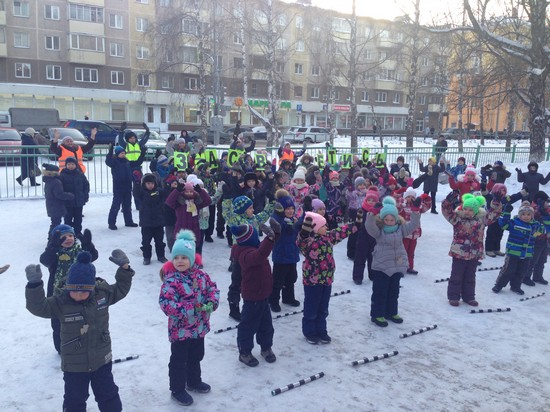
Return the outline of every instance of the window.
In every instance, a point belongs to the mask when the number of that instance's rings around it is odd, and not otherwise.
[[[386,102],[387,100],[387,93],[385,92],[376,92],[376,102]]]
[[[423,119],[421,120],[416,120],[416,124],[415,129],[416,132],[423,132],[424,130],[424,121]]]
[[[99,23],[103,23],[103,8],[99,7],[81,5],[77,4],[69,4],[69,19],[73,20],[77,20],[89,22]]]
[[[144,4],[149,4],[149,0],[136,0],[137,3]]]
[[[98,81],[98,71],[97,69],[85,68],[77,68],[79,67],[75,68],[75,81],[80,82],[86,82],[97,83]]]
[[[302,75],[303,73],[303,64],[299,63],[295,63],[295,74]]]
[[[369,95],[367,91],[362,91],[361,97],[361,101],[364,102],[368,102],[369,100]]]
[[[123,15],[111,14],[109,16],[109,26],[112,28],[119,29],[123,29]]]
[[[57,20],[60,20],[60,10],[58,6],[49,5],[45,5],[45,15],[44,13],[45,19]]]
[[[146,32],[148,29],[148,21],[146,18],[140,17],[136,17],[136,31],[141,32]]]
[[[312,87],[311,90],[310,97],[313,98],[318,99],[319,97],[319,87]]]
[[[390,35],[389,31],[385,29],[381,29],[379,33],[379,37],[382,39],[386,39],[390,37]]]
[[[426,76],[421,78],[421,86],[428,86],[429,84],[429,78]]]
[[[429,61],[428,57],[422,57],[421,61],[421,65],[425,67],[429,66]]]
[[[277,73],[284,73],[285,69],[285,63],[283,62],[276,62],[276,67],[275,69]]]
[[[196,35],[194,36],[198,35],[198,25],[197,21],[189,19],[184,19],[183,22],[183,32],[189,34]]]
[[[340,100],[340,91],[338,90],[334,90],[333,93],[333,99],[336,100]]]
[[[47,80],[60,80],[62,79],[61,72],[61,66],[53,65],[46,65],[46,76]]]
[[[145,74],[142,73],[138,74],[137,81],[138,86],[145,87],[149,87],[150,85],[150,79],[149,74]]]
[[[425,105],[426,103],[426,96],[423,95],[418,97],[418,104],[421,105]]]
[[[24,1],[13,1],[13,15],[19,17],[29,17],[29,3]]]
[[[71,34],[70,39],[70,48],[73,49],[87,50],[91,51],[104,52],[104,38],[89,35],[79,34]]]
[[[45,48],[48,50],[59,50],[60,48],[60,38],[57,36],[46,36],[45,39]]]
[[[114,43],[110,43],[110,56],[117,57],[124,57],[123,46],[123,44],[122,43],[118,43],[112,42]]]
[[[242,44],[242,40],[241,33],[239,32],[233,34],[233,40],[234,44]]]
[[[182,59],[184,63],[196,63],[197,61],[197,48],[195,47],[191,47],[187,46],[182,48]]]
[[[29,33],[21,32],[14,32],[14,47],[21,48],[29,48],[30,46],[30,40]]]
[[[401,94],[399,93],[395,93],[394,96],[393,103],[396,104],[400,104],[401,100]]]
[[[364,52],[365,59],[367,60],[371,60],[373,59],[373,55],[372,50],[368,49],[367,48]]]
[[[258,86],[256,82],[252,82],[251,85],[251,93],[254,97],[255,96],[258,94]]]
[[[234,68],[238,69],[242,69],[244,64],[244,62],[243,58],[239,57],[234,57],[234,65],[233,63]]]
[[[139,44],[136,48],[137,52],[136,55],[137,59],[149,59],[150,53],[148,48],[144,46],[140,45]]]
[[[159,6],[162,7],[170,7],[171,5],[171,0],[160,0],[159,2]]]
[[[6,44],[5,28],[4,27],[0,27],[0,44]]]
[[[303,52],[305,50],[304,41],[302,40],[297,40],[296,43],[296,51],[301,52]]]
[[[31,78],[31,65],[28,63],[15,63],[15,77],[20,78]]]
[[[303,90],[302,86],[294,86],[294,96],[297,97],[302,97]]]
[[[219,69],[221,69],[223,66],[223,56],[219,55],[216,55],[215,58],[215,67]]]
[[[285,50],[286,48],[286,39],[282,38],[278,38],[276,44],[276,49],[279,50]]]
[[[296,16],[295,18],[295,22],[296,28],[300,28],[299,29],[303,28],[303,18],[300,16]]]
[[[174,87],[174,77],[170,75],[165,75],[162,77],[161,84],[161,88],[166,89],[173,89]]]
[[[184,80],[184,89],[189,90],[197,90],[198,88],[198,83],[197,78],[191,77],[185,77]]]
[[[278,16],[277,21],[279,26],[286,26],[287,22],[286,15],[282,14]]]
[[[334,18],[332,21],[332,26],[333,30],[337,32],[350,33],[351,31],[351,25],[349,21],[348,23],[348,20],[344,18]]]
[[[168,63],[174,62],[174,54],[172,50],[165,50],[163,55],[162,60],[163,62]]]
[[[387,69],[382,69],[382,70],[378,77],[381,80],[394,80],[396,79],[396,75],[395,70]]]
[[[387,58],[387,52],[385,51],[380,51],[379,54],[379,59],[382,60],[386,60]]]
[[[111,71],[111,84],[116,85],[124,85],[124,72],[122,71]]]

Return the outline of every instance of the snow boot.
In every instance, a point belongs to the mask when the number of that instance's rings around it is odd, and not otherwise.
[[[261,356],[269,363],[273,363],[276,361],[276,357],[271,348],[264,350],[261,351]]]
[[[182,405],[187,406],[191,405],[193,403],[193,399],[186,390],[182,390],[184,391],[176,392],[172,392],[172,393],[171,397],[178,403]]]
[[[254,367],[258,366],[259,362],[251,353],[243,354],[242,352],[239,356],[239,361],[250,367]]]
[[[208,384],[204,382],[200,382],[199,384],[193,385],[187,384],[187,390],[194,392],[201,393],[206,393],[210,392],[211,388],[212,387]]]

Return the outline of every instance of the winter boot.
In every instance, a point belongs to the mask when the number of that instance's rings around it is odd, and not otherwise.
[[[534,282],[544,285],[548,285],[548,281],[547,281],[542,277],[534,279],[533,280]]]
[[[496,253],[493,251],[486,251],[486,255],[490,257],[496,257]]]
[[[281,312],[281,307],[278,302],[271,302],[269,303],[271,311],[276,313]]]
[[[144,258],[143,263],[143,265],[150,265],[151,261],[151,259],[149,258]]]
[[[273,363],[276,361],[276,357],[271,348],[267,348],[269,349],[263,350],[261,352],[261,356],[269,363]]]
[[[258,366],[259,362],[251,353],[249,353],[243,354],[242,352],[239,356],[239,361],[250,367],[254,367]]]
[[[532,280],[529,278],[524,278],[522,282],[524,284],[530,286],[536,286],[536,283]]]
[[[331,343],[331,338],[325,331],[325,333],[320,335],[319,338],[319,342],[322,344],[327,344]]]
[[[386,318],[386,319],[392,321],[394,323],[399,324],[403,323],[403,318],[398,315],[393,315],[395,316],[387,317]]]
[[[233,319],[240,322],[241,318],[241,314],[240,312],[239,305],[237,304],[231,303],[229,304],[230,308],[230,311],[229,316]]]
[[[449,304],[452,306],[456,307],[459,306],[460,302],[457,300],[449,300]]]
[[[382,327],[386,327],[388,326],[388,322],[386,321],[384,317],[378,317],[376,318],[371,318],[371,321],[377,325],[378,326]]]
[[[186,390],[183,390],[179,392],[172,392],[172,393],[171,397],[178,403],[182,405],[187,406],[191,405],[193,403],[193,399]]]
[[[204,382],[200,382],[199,384],[193,385],[187,384],[187,390],[194,392],[201,393],[206,393],[210,392],[211,388],[212,387],[208,384]]]

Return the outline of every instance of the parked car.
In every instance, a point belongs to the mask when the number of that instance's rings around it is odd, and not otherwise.
[[[283,136],[283,141],[302,142],[312,143],[325,142],[330,140],[330,131],[327,129],[314,126],[309,126],[305,127],[299,126],[294,126],[289,129]]]
[[[164,151],[166,147],[166,140],[162,138],[158,132],[151,130],[150,133],[149,138],[146,144],[147,154],[154,154],[157,149]],[[145,129],[127,129],[124,131],[131,131],[135,133],[139,142],[142,138],[145,133]]]
[[[0,165],[4,166],[11,165],[20,165],[21,156],[21,136],[17,130],[13,128],[0,127]]]
[[[81,147],[85,146],[88,142],[88,140],[79,130],[72,128],[68,128],[64,127],[62,128],[57,128],[61,134],[60,139],[64,137],[68,136],[72,138],[75,144]],[[56,128],[48,128],[48,136],[45,136],[51,141],[53,140]],[[92,160],[93,158],[92,154],[93,150],[84,155],[83,160]]]
[[[219,132],[220,136],[220,144],[229,144],[232,140],[232,136],[234,135],[221,131],[223,132]],[[202,139],[201,128],[200,128],[188,134],[194,140],[198,139]],[[214,131],[208,128],[207,133],[207,144],[214,144]]]
[[[252,128],[246,127],[242,127],[240,128],[244,141],[249,141],[253,139],[257,139],[256,134],[253,132]],[[231,127],[223,131],[228,134],[232,137],[235,129],[235,127]]]
[[[524,139],[530,139],[531,137],[531,132],[529,131],[516,131],[512,132],[512,139],[519,139],[517,140]],[[498,134],[502,137],[505,137],[505,133],[503,132],[502,132]]]
[[[467,129],[460,129],[455,127],[451,127],[444,130],[441,134],[442,135],[447,139],[457,139],[462,132],[463,136],[464,137],[465,137],[467,133]]]
[[[97,128],[96,140],[96,144],[105,144],[116,143],[119,132],[118,130],[105,123],[100,121],[88,120],[67,120],[63,126],[65,128],[74,128],[79,130],[82,134],[88,138],[91,136],[91,128]]]
[[[261,139],[266,140],[267,138],[267,131],[265,127],[263,126],[254,126],[253,128],[252,126],[252,131],[254,134],[256,139]]]

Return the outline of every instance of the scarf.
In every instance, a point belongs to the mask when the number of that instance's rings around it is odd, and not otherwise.
[[[65,285],[67,279],[67,275],[70,267],[76,260],[77,253],[81,251],[81,245],[76,241],[70,248],[64,248],[62,247],[58,250],[57,255],[58,260],[57,267],[54,277],[54,294],[58,294],[60,292],[56,289],[62,289]]]
[[[392,226],[384,225],[383,229],[384,233],[391,234],[389,233],[393,233],[397,231],[399,227],[399,224],[397,224]]]

